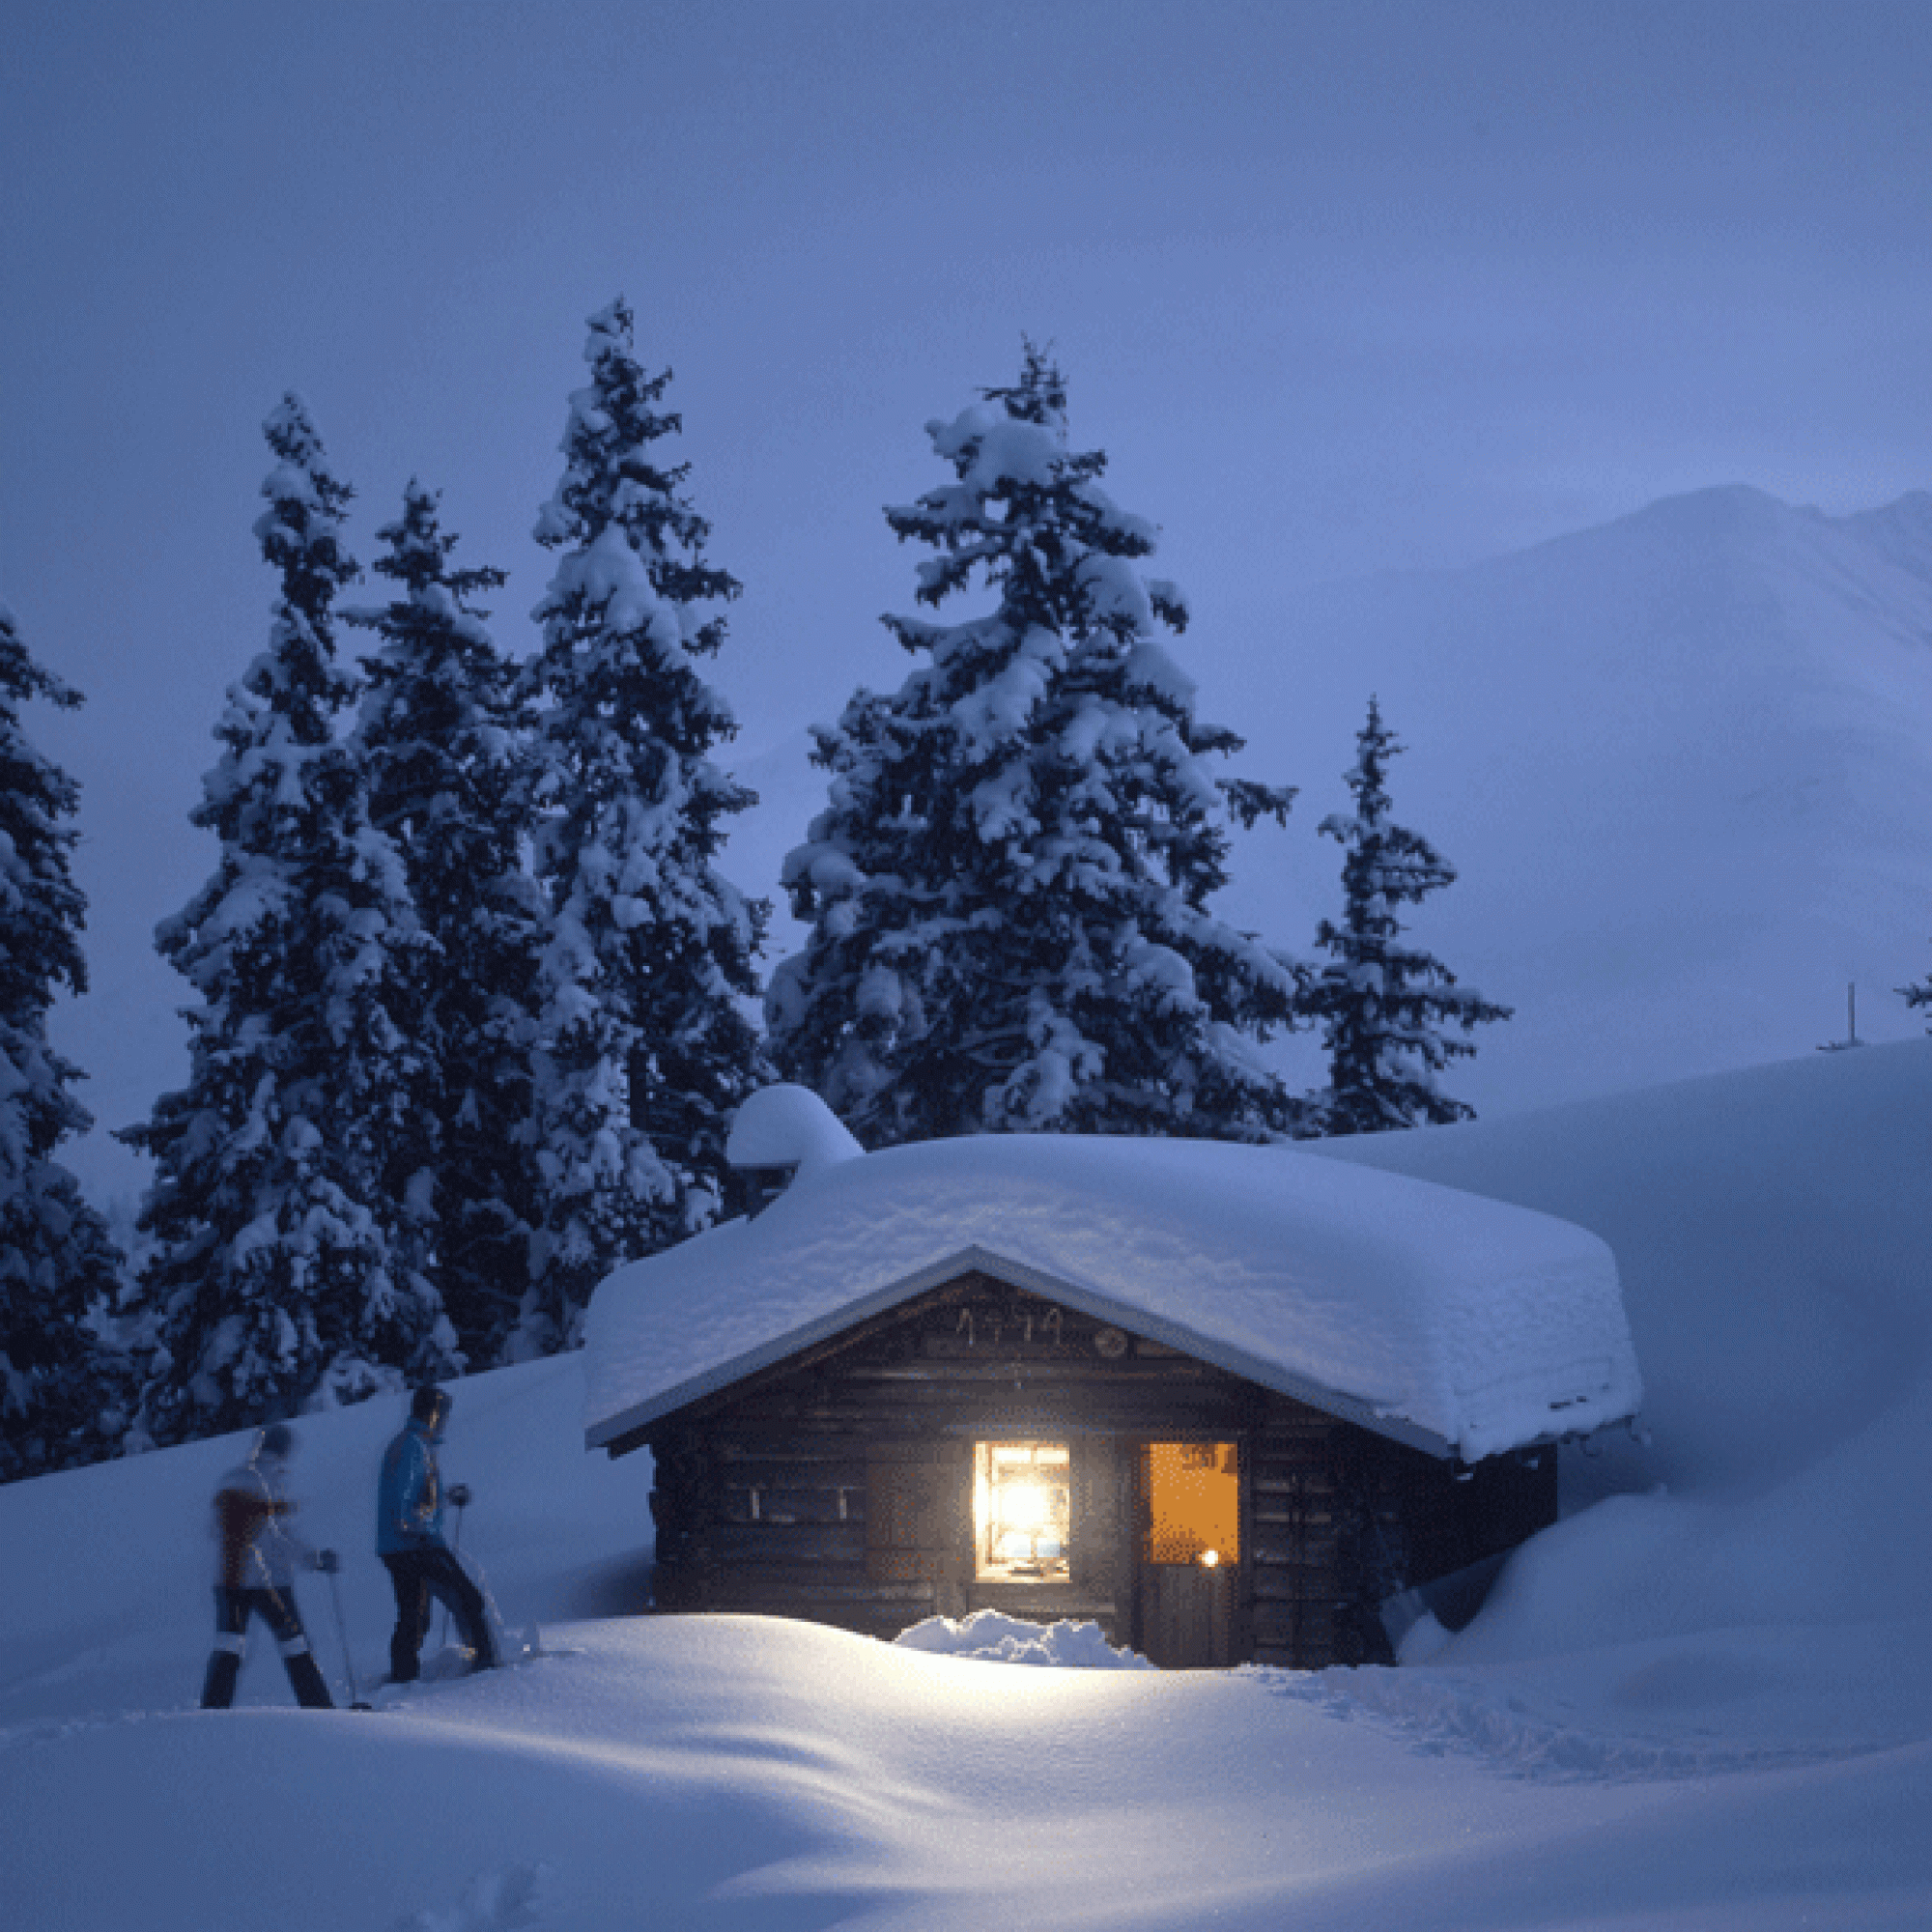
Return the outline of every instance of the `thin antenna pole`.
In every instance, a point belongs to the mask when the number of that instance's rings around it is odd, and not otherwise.
[[[1856,1008],[1856,981],[1847,981],[1847,1037],[1842,1040],[1827,1042],[1820,1047],[1820,1051],[1834,1052],[1856,1047],[1862,1044],[1857,1034]]]

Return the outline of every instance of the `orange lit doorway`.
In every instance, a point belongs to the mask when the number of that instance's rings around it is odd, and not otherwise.
[[[1234,1662],[1241,1543],[1239,1457],[1236,1443],[1156,1442],[1141,1446],[1136,1486],[1140,1523],[1138,1577],[1138,1647],[1155,1663],[1167,1668],[1226,1666]]]

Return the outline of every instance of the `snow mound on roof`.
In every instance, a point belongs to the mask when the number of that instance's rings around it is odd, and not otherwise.
[[[781,1083],[759,1090],[743,1102],[734,1117],[725,1151],[727,1162],[738,1169],[794,1167],[801,1176],[863,1154],[863,1148],[815,1093],[802,1086]]]
[[[893,1640],[899,1646],[953,1657],[1038,1666],[1068,1668],[1154,1669],[1154,1665],[1138,1652],[1109,1645],[1096,1622],[1060,1619],[1048,1626],[1017,1619],[992,1609],[980,1609],[958,1621],[936,1615],[909,1628]]]
[[[976,1267],[1270,1387],[1471,1459],[1628,1417],[1642,1393],[1610,1251],[1600,1238],[1563,1221],[1460,1191],[1288,1150],[1176,1140],[990,1135],[887,1150],[804,1175],[754,1222],[736,1221],[617,1270],[600,1287],[589,1309],[586,1420],[596,1446]]]

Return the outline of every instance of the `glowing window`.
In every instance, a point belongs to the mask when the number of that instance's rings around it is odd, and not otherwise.
[[[1028,1442],[982,1442],[975,1445],[974,1515],[977,1578],[1026,1583],[1066,1580],[1071,1508],[1069,1449],[1065,1443]]]
[[[1146,1491],[1150,1513],[1143,1559],[1150,1564],[1196,1564],[1211,1568],[1239,1561],[1239,1478],[1236,1445],[1227,1443],[1151,1443],[1146,1448]]]

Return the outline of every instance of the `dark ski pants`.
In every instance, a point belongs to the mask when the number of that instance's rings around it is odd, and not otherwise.
[[[247,1625],[252,1615],[261,1615],[274,1635],[298,1703],[307,1709],[333,1709],[333,1701],[309,1646],[291,1589],[284,1587],[228,1589],[215,1587],[217,1635],[209,1662],[201,1701],[203,1709],[227,1709],[232,1703],[245,1649]]]
[[[432,1598],[450,1608],[479,1669],[496,1667],[497,1661],[481,1592],[448,1548],[436,1547],[383,1554],[382,1560],[390,1573],[397,1604],[397,1621],[390,1647],[390,1679],[397,1683],[414,1682],[419,1674],[419,1651],[430,1621]]]

